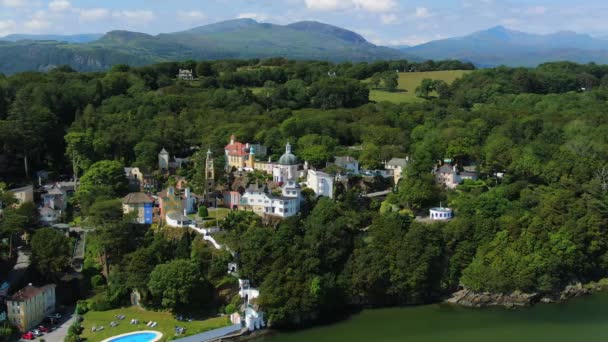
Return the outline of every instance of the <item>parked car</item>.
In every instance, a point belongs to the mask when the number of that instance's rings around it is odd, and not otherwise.
[[[49,332],[49,328],[46,327],[42,325],[38,327],[38,331],[39,330],[44,333],[48,333]]]
[[[27,332],[22,335],[22,339],[29,340],[34,340],[35,338],[34,334],[31,332]]]
[[[42,336],[43,334],[40,330],[36,329],[35,329],[30,332],[36,337]]]
[[[60,319],[62,318],[62,314],[57,312],[57,313],[52,314],[47,317],[54,319],[58,320],[56,319]]]

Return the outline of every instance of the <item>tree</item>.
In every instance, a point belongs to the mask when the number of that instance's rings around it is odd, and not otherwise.
[[[89,133],[71,132],[65,136],[66,148],[66,156],[71,159],[73,175],[75,182],[75,190],[77,190],[78,179],[79,171],[87,169],[91,163],[90,159],[93,154],[92,138]]]
[[[117,161],[104,160],[95,163],[81,176],[80,186],[75,196],[75,199],[85,211],[94,202],[96,198],[103,197],[110,198],[122,196],[127,192],[128,186],[128,181],[125,175],[123,165]]]
[[[382,76],[383,83],[386,90],[390,92],[394,92],[397,89],[398,85],[399,74],[395,72],[389,71],[383,73]]]
[[[191,260],[177,259],[167,263],[157,265],[150,275],[150,279],[148,283],[148,287],[155,300],[164,307],[174,311],[191,306],[199,307],[209,300],[208,295],[210,289],[210,285],[204,278],[200,271],[199,267]]]
[[[33,236],[31,241],[32,253],[32,264],[43,276],[50,278],[59,273],[69,266],[71,255],[71,248],[69,239],[66,236],[52,228],[43,228],[36,231]]]
[[[200,61],[202,62],[197,63],[195,71],[196,72],[196,76],[200,78],[201,77],[215,76],[216,75],[213,69],[211,62],[204,61]]]
[[[430,79],[423,79],[420,85],[415,89],[416,96],[424,98],[428,98],[430,94],[434,89],[434,81]]]
[[[4,236],[8,236],[9,240],[9,258],[13,257],[12,256],[13,250],[13,240],[14,234],[24,231],[25,228],[28,221],[27,217],[19,213],[19,211],[12,207],[11,207],[4,209],[2,219],[0,222],[0,231]]]

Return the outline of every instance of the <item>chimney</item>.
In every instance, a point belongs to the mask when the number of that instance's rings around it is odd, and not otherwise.
[[[233,135],[235,134],[231,135],[230,140],[230,144],[234,144],[235,140],[235,135]]]

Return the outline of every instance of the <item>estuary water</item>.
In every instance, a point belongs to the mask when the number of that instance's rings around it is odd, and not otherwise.
[[[603,293],[575,299],[565,303],[553,304],[540,304],[530,308],[509,309],[497,308],[472,309],[439,304],[411,307],[365,310],[347,320],[330,325],[294,332],[282,333],[260,339],[265,342],[328,342],[345,341],[349,342],[378,341],[455,342],[573,342],[608,341],[608,294]]]

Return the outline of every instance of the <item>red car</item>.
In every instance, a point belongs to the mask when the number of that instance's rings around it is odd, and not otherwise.
[[[38,327],[38,329],[40,332],[47,333],[49,332],[49,329],[46,327],[42,325]]]
[[[35,338],[34,334],[31,332],[27,332],[22,335],[22,339],[29,340],[34,340]]]

